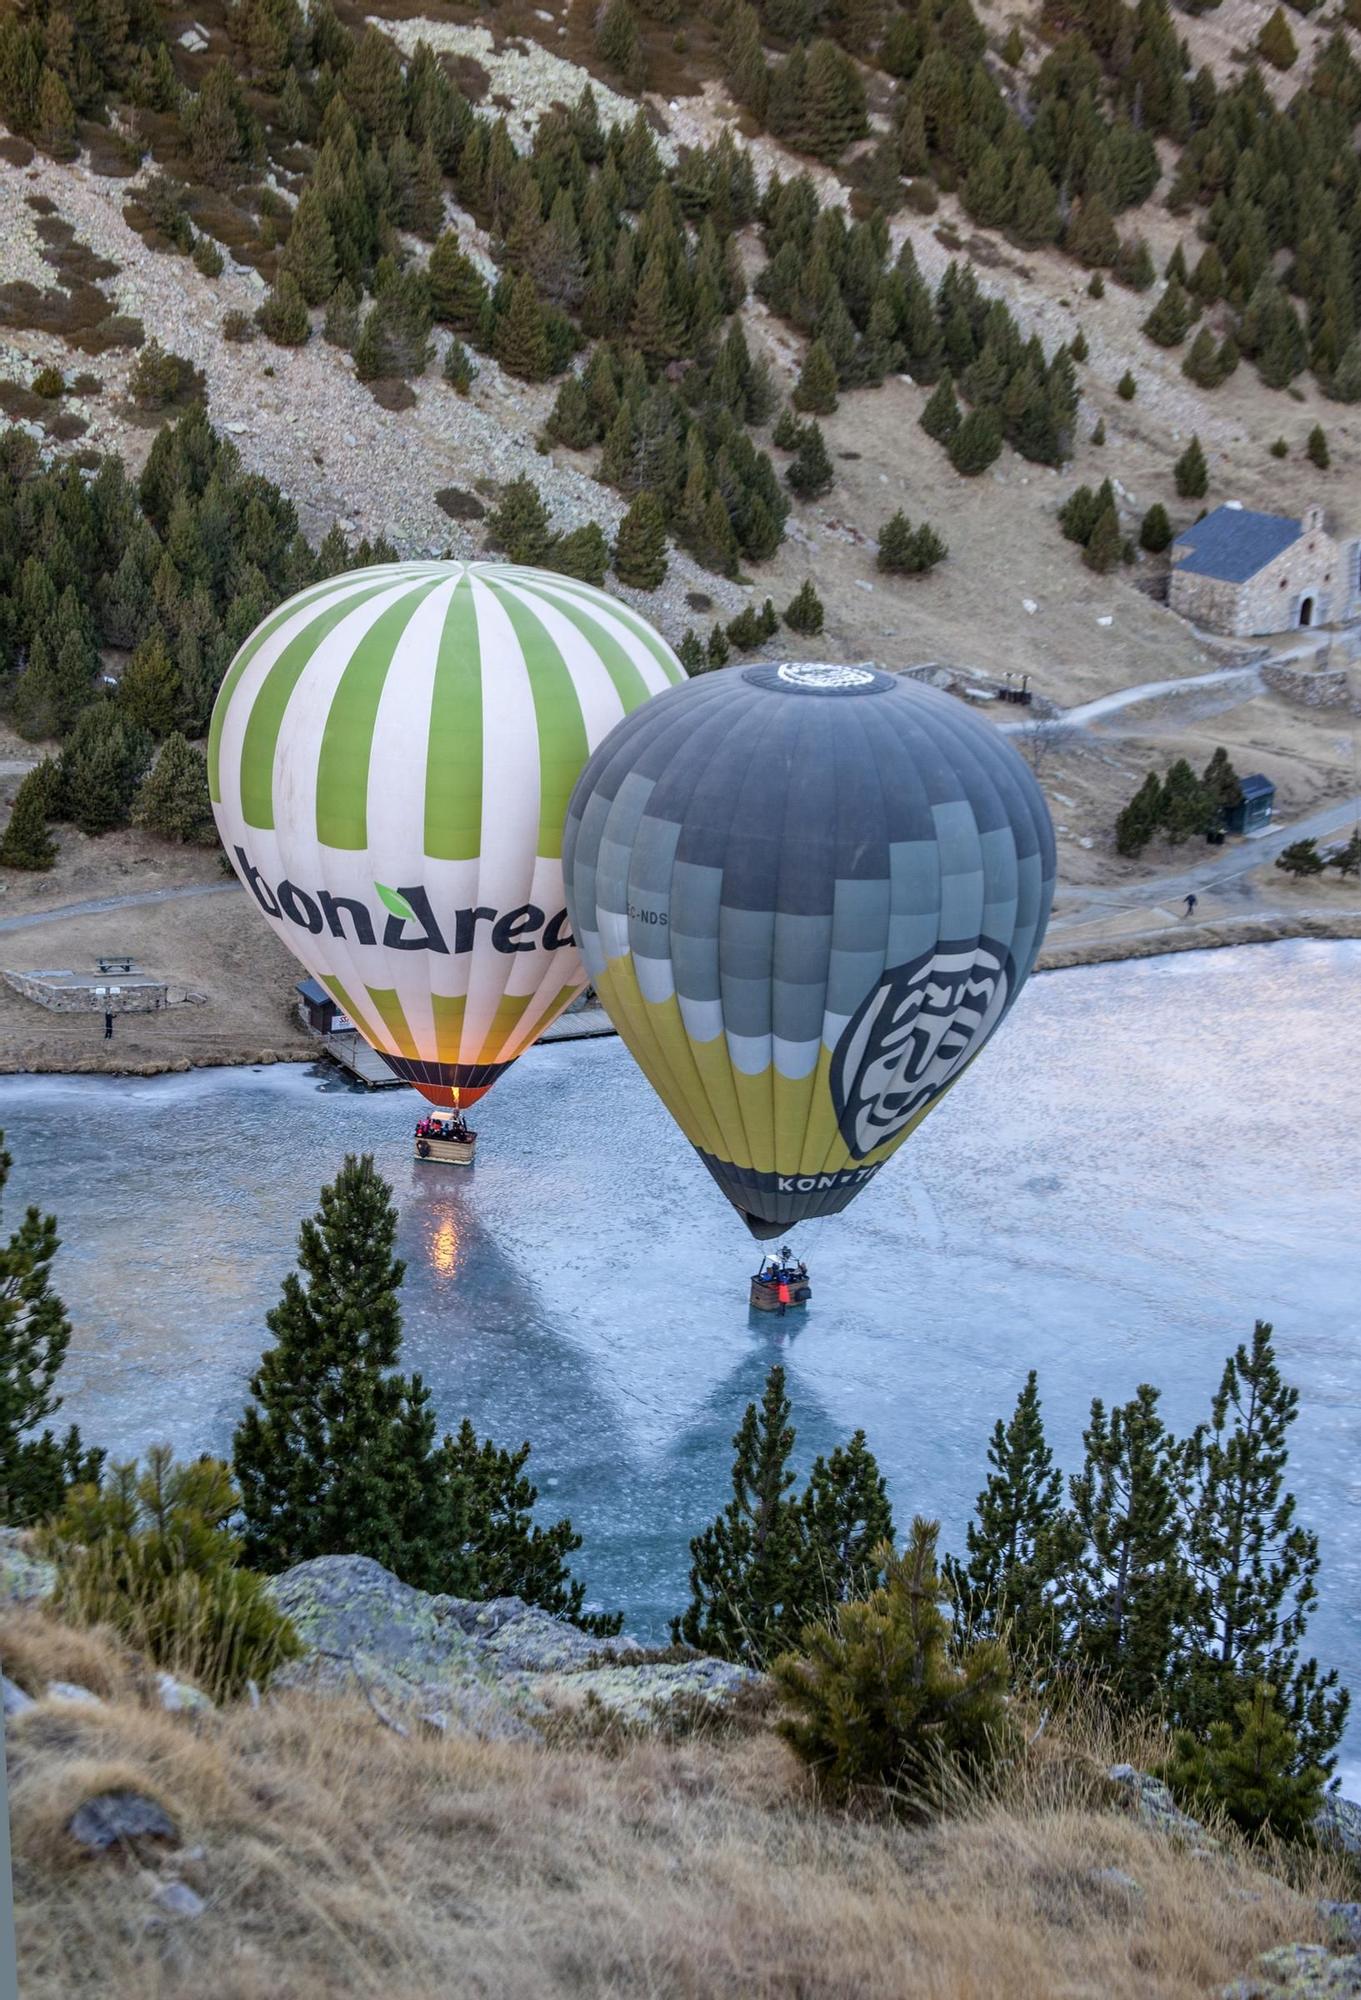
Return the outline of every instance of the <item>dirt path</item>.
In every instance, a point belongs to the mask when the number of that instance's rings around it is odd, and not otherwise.
[[[31,911],[0,919],[0,932],[12,932],[58,920],[100,914],[130,906],[156,904],[179,898],[221,894],[239,888],[239,883],[234,880],[218,883],[196,884],[145,891],[105,898],[98,898]]]

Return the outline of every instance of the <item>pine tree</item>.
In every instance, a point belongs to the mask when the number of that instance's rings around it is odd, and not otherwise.
[[[1163,787],[1155,772],[1150,772],[1138,791],[1117,817],[1115,831],[1117,852],[1128,858],[1137,856],[1152,839],[1161,826],[1163,814]]]
[[[488,295],[486,283],[472,261],[462,250],[456,232],[446,231],[435,243],[427,267],[433,316],[465,338],[475,336],[480,329]]]
[[[568,374],[564,379],[545,425],[545,434],[550,440],[575,450],[584,450],[596,441],[598,434],[596,422],[582,378],[575,374]]]
[[[1327,470],[1331,462],[1327,437],[1321,425],[1316,423],[1310,431],[1306,447],[1308,459],[1320,470]]]
[[[1355,827],[1345,844],[1332,854],[1327,865],[1336,868],[1342,878],[1361,876],[1361,827]]]
[[[912,541],[911,523],[900,508],[881,528],[878,541],[877,566],[881,571],[905,573],[909,569]]]
[[[948,443],[948,455],[955,470],[965,476],[976,476],[992,465],[1002,450],[1003,436],[1001,419],[993,405],[981,404],[970,410]]]
[[[104,1453],[86,1450],[74,1425],[61,1438],[45,1425],[62,1407],[55,1385],[69,1346],[71,1328],[61,1301],[51,1289],[51,1267],[59,1246],[56,1218],[30,1205],[21,1224],[0,1247],[0,1521],[19,1528],[48,1518],[59,1510],[70,1486],[98,1479]],[[13,1157],[0,1145],[0,1195],[6,1185]]]
[[[721,1657],[763,1667],[790,1637],[790,1604],[797,1615],[801,1537],[800,1509],[789,1493],[795,1477],[789,1462],[795,1439],[782,1366],[770,1369],[760,1409],[751,1402],[733,1439],[732,1498],[717,1519],[691,1542],[690,1604],[672,1626],[672,1638]]]
[[[939,444],[948,445],[960,427],[961,415],[950,373],[945,371],[922,411],[919,421],[922,429]]]
[[[820,426],[814,420],[802,427],[799,444],[793,460],[786,473],[786,480],[793,491],[805,500],[816,499],[829,490],[834,482],[834,471]]]
[[[1117,393],[1121,399],[1128,402],[1133,400],[1137,394],[1137,381],[1130,371],[1126,369],[1117,385]]]
[[[442,378],[458,395],[465,397],[469,394],[478,369],[467,349],[457,337],[453,335],[446,350],[441,370]]]
[[[40,872],[51,867],[56,857],[57,849],[48,829],[48,820],[56,801],[57,785],[57,766],[52,759],[44,759],[26,774],[15,795],[0,844],[0,866]]]
[[[305,187],[294,214],[287,241],[280,255],[280,268],[292,275],[306,304],[313,307],[325,304],[335,290],[340,274],[332,233],[326,214],[324,200],[314,182]]]
[[[1155,1704],[1161,1697],[1182,1626],[1194,1600],[1194,1585],[1185,1565],[1177,1500],[1179,1448],[1158,1415],[1158,1391],[1142,1384],[1129,1402],[1108,1412],[1097,1399],[1084,1435],[1084,1468],[1069,1481],[1070,1509],[1064,1525],[1076,1551],[1060,1582],[1066,1654],[1100,1675],[1118,1698],[1131,1704]]]
[[[991,1764],[1005,1740],[1008,1673],[1005,1649],[993,1640],[955,1649],[941,1603],[945,1593],[935,1559],[939,1524],[917,1517],[903,1555],[883,1547],[884,1585],[867,1596],[838,1606],[833,1622],[810,1625],[803,1632],[798,1651],[780,1656],[772,1671],[786,1710],[777,1726],[831,1801],[842,1803],[874,1788],[911,1814],[941,1808],[956,1772],[970,1778]]]
[[[127,722],[114,702],[100,701],[85,710],[68,740],[59,762],[60,816],[73,822],[83,833],[93,837],[125,824],[148,758],[150,740]]]
[[[668,566],[665,514],[655,492],[645,488],[637,497],[619,524],[612,559],[615,574],[623,585],[646,591],[656,590],[664,580]]]
[[[1322,874],[1326,864],[1318,850],[1316,838],[1304,838],[1289,844],[1276,859],[1276,867],[1298,880]]]
[[[716,623],[711,628],[706,648],[707,666],[709,670],[717,670],[727,665],[731,656],[731,647],[722,626]]]
[[[922,522],[914,529],[908,554],[907,572],[914,574],[925,574],[948,556],[948,546],[928,522]]]
[[[975,1516],[966,1529],[967,1560],[947,1556],[943,1568],[954,1599],[956,1625],[963,1636],[1004,1637],[1014,1659],[1041,1659],[1052,1652],[1056,1639],[1055,1582],[1066,1556],[1062,1474],[1055,1468],[1044,1430],[1035,1370],[1029,1372],[1010,1419],[996,1422],[986,1455],[992,1469],[975,1503]]]
[[[256,315],[260,327],[269,339],[281,346],[300,346],[308,340],[311,331],[306,302],[297,280],[286,267],[281,272],[274,286]]]
[[[1069,352],[1073,361],[1079,363],[1085,362],[1088,357],[1089,350],[1085,335],[1080,326],[1069,346]]]
[[[609,543],[598,522],[590,521],[556,539],[544,560],[546,567],[599,587],[603,584],[610,557]]]
[[[543,563],[548,553],[552,539],[549,515],[535,482],[526,476],[520,476],[504,487],[497,505],[487,517],[488,543],[513,564],[535,566]]]
[[[552,372],[547,323],[532,277],[523,274],[513,282],[507,311],[497,320],[493,344],[495,357],[509,374],[530,382],[543,381]]]
[[[792,452],[797,450],[803,435],[803,428],[790,405],[785,405],[773,428],[772,441],[778,449]]]
[[[33,136],[39,147],[54,159],[63,161],[75,158],[77,151],[75,110],[64,82],[54,70],[44,66],[40,76]]]
[[[1119,240],[1108,206],[1099,193],[1093,193],[1076,203],[1065,233],[1064,246],[1071,255],[1087,266],[1111,266],[1119,253]]]
[[[1146,240],[1139,234],[1126,239],[1121,243],[1114,265],[1114,276],[1119,283],[1136,292],[1146,291],[1154,283],[1156,272]]]
[[[823,630],[824,612],[822,603],[810,579],[806,579],[784,612],[783,619],[786,626],[792,631],[804,636],[815,636]]]
[[[349,279],[342,279],[328,301],[322,334],[327,343],[347,351],[352,351],[358,338],[360,297],[358,289]]]
[[[1173,538],[1173,532],[1166,510],[1161,503],[1153,503],[1146,512],[1141,522],[1139,537],[1140,546],[1149,553],[1161,553],[1169,547]]]
[[[646,81],[646,65],[636,17],[628,0],[609,0],[596,36],[596,49],[601,59],[621,77],[630,90],[641,91]]]
[[[1191,441],[1175,463],[1174,472],[1176,491],[1179,497],[1191,499],[1204,497],[1208,486],[1208,470],[1198,435],[1193,434]]]
[[[1216,748],[1202,775],[1201,782],[1217,822],[1242,802],[1241,781],[1223,746]]]
[[[121,678],[117,693],[117,705],[132,726],[159,740],[175,730],[183,703],[183,690],[179,674],[168,650],[162,630],[157,625],[135,651]]]
[[[214,845],[216,834],[209,792],[206,759],[177,731],[166,736],[156,760],[140,786],[133,812],[134,823],[165,840],[198,845]]]
[[[829,39],[814,40],[807,56],[806,78],[797,129],[802,146],[814,157],[830,165],[838,161],[848,145],[863,137],[868,130],[865,93],[857,68],[845,52]]]
[[[1298,1413],[1298,1392],[1284,1382],[1275,1358],[1270,1324],[1257,1321],[1250,1348],[1241,1343],[1226,1362],[1208,1425],[1199,1426],[1184,1447],[1188,1556],[1199,1593],[1176,1691],[1176,1719],[1200,1734],[1211,1722],[1229,1722],[1247,1684],[1269,1680],[1298,1742],[1296,1768],[1315,1765],[1331,1771],[1350,1702],[1334,1671],[1322,1676],[1316,1660],[1299,1661],[1299,1649],[1317,1598],[1318,1537],[1297,1522],[1295,1496],[1284,1487],[1289,1431]]]
[[[1361,400],[1361,335],[1354,335],[1343,352],[1327,386],[1327,392],[1331,399],[1343,403],[1355,403]]]
[[[300,1232],[299,1269],[286,1275],[280,1302],[266,1317],[275,1341],[250,1379],[248,1404],[233,1438],[233,1468],[241,1493],[246,1561],[271,1572],[321,1554],[350,1552],[372,1556],[413,1586],[438,1588],[442,1561],[463,1541],[464,1525],[454,1487],[440,1477],[434,1459],[436,1422],[420,1378],[397,1375],[401,1322],[398,1294],[405,1267],[393,1254],[398,1219],[388,1189],[370,1158],[350,1155]]]
[[[838,402],[837,371],[825,342],[817,338],[809,347],[798,380],[792,393],[792,405],[802,412],[816,416],[829,415],[836,410]]]
[[[1098,514],[1083,552],[1083,560],[1086,566],[1099,574],[1106,574],[1120,562],[1123,545],[1123,539],[1114,503],[1107,503]]]
[[[1298,56],[1298,49],[1282,8],[1277,6],[1259,34],[1256,45],[1258,52],[1278,70],[1285,71],[1293,66]]]
[[[1325,1771],[1304,1756],[1298,1739],[1278,1705],[1275,1688],[1259,1680],[1234,1705],[1233,1719],[1212,1722],[1204,1736],[1179,1730],[1163,1774],[1177,1802],[1203,1818],[1222,1813],[1250,1838],[1300,1842],[1308,1837],[1323,1801]]]
[[[1185,337],[1193,318],[1192,303],[1180,283],[1173,279],[1167,285],[1159,301],[1143,323],[1143,332],[1161,346],[1168,348],[1178,345]]]
[[[1209,797],[1201,781],[1185,758],[1179,758],[1170,766],[1162,795],[1161,827],[1172,845],[1204,832],[1214,823],[1217,811],[1216,802]]]
[[[704,643],[692,628],[687,627],[676,649],[677,655],[689,676],[694,677],[708,670],[708,660]]]

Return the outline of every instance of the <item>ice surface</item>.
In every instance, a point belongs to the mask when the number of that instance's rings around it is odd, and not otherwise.
[[[726,1498],[730,1435],[774,1357],[787,1364],[803,1461],[862,1424],[888,1475],[900,1523],[918,1509],[941,1515],[947,1546],[958,1542],[983,1473],[987,1432],[1035,1365],[1055,1452],[1071,1466],[1091,1397],[1121,1400],[1145,1379],[1162,1387],[1167,1421],[1184,1430],[1203,1416],[1226,1354],[1259,1315],[1274,1322],[1283,1368],[1302,1393],[1291,1471],[1305,1517],[1323,1535],[1323,1591],[1309,1644],[1361,1689],[1361,944],[1298,942],[1067,971],[1036,978],[981,1061],[846,1215],[806,1226],[793,1240],[813,1272],[813,1308],[782,1323],[747,1314],[746,1280],[759,1254],[616,1040],[534,1049],[476,1110],[480,1159],[472,1174],[415,1165],[409,1149],[417,1101],[405,1093],[362,1094],[296,1067],[154,1079],[4,1078],[0,1106],[14,1165],[9,1216],[28,1198],[57,1213],[64,1240],[58,1276],[77,1328],[65,1377],[68,1416],[120,1453],[166,1438],[181,1450],[225,1447],[302,1219],[347,1150],[372,1150],[398,1193],[407,1270],[405,1366],[422,1372],[450,1426],[465,1412],[503,1443],[534,1440],[531,1466],[550,1509],[570,1512],[586,1538],[579,1562],[594,1601],[625,1606],[630,1629],[659,1633],[684,1598],[688,1539]],[[1350,1774],[1361,1791],[1361,1729],[1352,1729]]]

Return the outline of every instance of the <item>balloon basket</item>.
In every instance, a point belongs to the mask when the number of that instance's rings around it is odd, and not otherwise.
[[[750,1284],[750,1307],[755,1310],[779,1313],[792,1309],[806,1307],[811,1297],[811,1287],[806,1278],[789,1283],[763,1279],[753,1275]]]
[[[436,1136],[417,1136],[415,1143],[415,1157],[419,1163],[470,1167],[474,1164],[476,1139],[475,1134],[466,1140],[447,1139]]]

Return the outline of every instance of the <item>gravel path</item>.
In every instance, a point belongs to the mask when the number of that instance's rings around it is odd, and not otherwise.
[[[184,898],[223,894],[239,889],[240,885],[234,880],[217,883],[195,884],[93,899],[27,912],[0,919],[0,932],[19,931],[50,922],[106,912],[130,906],[158,904]]]

